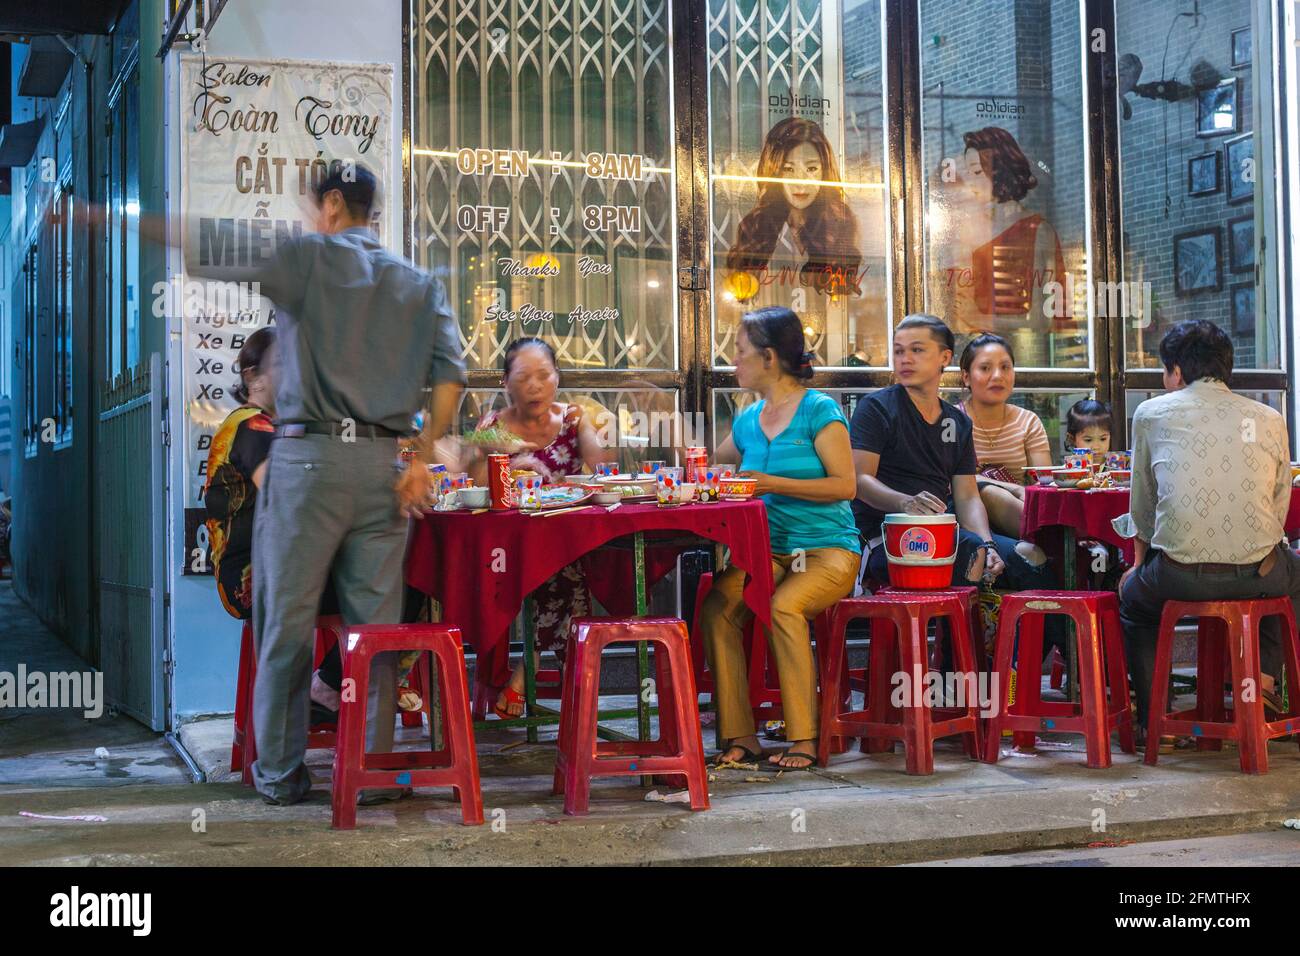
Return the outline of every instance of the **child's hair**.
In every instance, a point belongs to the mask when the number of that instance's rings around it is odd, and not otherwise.
[[[1074,404],[1067,412],[1065,433],[1067,438],[1067,448],[1070,444],[1068,438],[1090,427],[1102,427],[1110,431],[1112,424],[1112,415],[1110,407],[1105,403],[1092,399],[1084,399]]]

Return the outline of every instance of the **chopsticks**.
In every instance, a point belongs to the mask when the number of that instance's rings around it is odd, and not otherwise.
[[[570,513],[588,509],[591,505],[578,505],[554,510],[533,512],[530,516],[534,516],[549,517],[562,514]]]

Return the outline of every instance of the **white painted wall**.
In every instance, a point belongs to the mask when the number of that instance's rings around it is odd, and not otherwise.
[[[401,217],[401,118],[402,0],[274,0],[229,0],[209,38],[207,55],[391,64],[394,72],[394,103],[392,161],[385,200],[392,237],[400,245]],[[173,321],[169,345],[169,381],[171,429],[169,571],[172,600],[171,639],[175,663],[171,696],[172,726],[201,715],[233,711],[241,626],[222,609],[212,577],[183,576],[184,485],[182,464],[184,415],[181,381],[181,339],[179,323]],[[169,204],[179,195],[179,126],[176,53],[168,57],[169,127],[167,131]],[[176,255],[173,251],[169,272],[176,272]]]

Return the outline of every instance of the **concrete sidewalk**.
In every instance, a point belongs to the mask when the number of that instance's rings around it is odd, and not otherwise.
[[[61,786],[0,785],[0,857],[14,864],[385,865],[672,864],[891,864],[1128,841],[1171,839],[1266,829],[1300,813],[1300,756],[1295,745],[1272,744],[1270,774],[1252,778],[1238,773],[1236,752],[1168,754],[1154,769],[1120,753],[1109,771],[1088,770],[1078,749],[1040,749],[1036,756],[1007,756],[996,767],[968,760],[953,743],[940,743],[933,777],[908,777],[902,755],[845,754],[815,773],[720,770],[711,784],[712,810],[694,814],[682,805],[647,802],[635,780],[597,780],[588,817],[565,818],[561,800],[550,795],[553,743],[525,744],[522,731],[482,731],[478,739],[487,825],[464,828],[448,791],[422,791],[396,805],[359,809],[357,831],[336,833],[329,828],[329,750],[309,755],[318,786],[306,803],[274,809],[237,783],[96,786],[92,767],[80,785],[66,779]],[[229,758],[230,720],[211,720],[188,725],[181,733],[188,749],[217,778]],[[17,816],[19,810],[56,815],[103,815],[107,822],[48,821]],[[413,730],[400,733],[416,747]]]

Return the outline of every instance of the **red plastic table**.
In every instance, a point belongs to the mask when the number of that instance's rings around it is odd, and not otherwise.
[[[1130,566],[1134,559],[1133,542],[1116,534],[1111,524],[1112,519],[1129,512],[1129,490],[1125,488],[1087,490],[1067,489],[1035,485],[1026,488],[1020,535],[1023,540],[1035,541],[1042,529],[1052,527],[1063,528],[1064,542],[1063,559],[1066,583],[1074,580],[1073,570],[1076,541],[1079,536],[1117,546]],[[1292,488],[1289,510],[1284,523],[1284,531],[1290,541],[1300,535],[1300,488]]]
[[[645,614],[647,589],[673,567],[681,542],[655,548],[656,537],[686,533],[729,547],[731,562],[749,574],[744,593],[746,602],[763,624],[770,624],[770,601],[773,588],[769,528],[764,505],[759,501],[707,503],[660,509],[656,504],[627,504],[608,512],[601,506],[549,517],[511,511],[472,514],[467,512],[428,512],[422,520],[414,521],[406,556],[406,583],[441,603],[443,620],[456,624],[477,655],[474,708],[475,718],[482,718],[509,678],[508,631],[528,595],[563,567],[590,554],[584,564],[593,594],[614,614]],[[591,552],[624,535],[633,537],[633,552]]]

